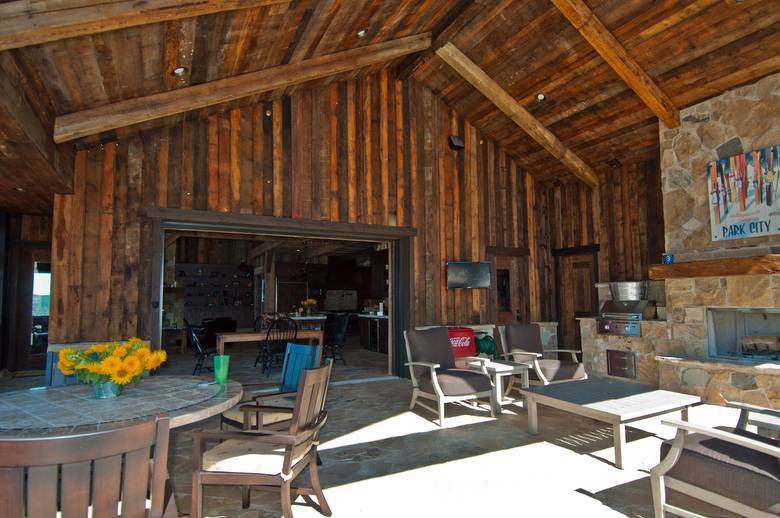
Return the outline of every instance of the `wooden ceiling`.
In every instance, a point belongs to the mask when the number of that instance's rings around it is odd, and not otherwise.
[[[20,71],[26,99],[44,131],[51,135],[55,118],[66,114],[224,78],[431,31],[436,47],[452,42],[589,165],[598,171],[612,158],[628,160],[658,156],[658,125],[656,117],[549,0],[279,0],[264,2],[209,0],[209,4],[253,5],[257,6],[122,28],[2,51],[0,56]],[[677,107],[684,107],[780,69],[780,0],[587,0],[588,6]],[[496,139],[521,160],[529,172],[541,178],[568,174],[566,169],[431,51],[331,77],[317,83],[391,67],[427,85],[492,139]],[[0,190],[19,184],[20,178],[35,186],[36,168],[24,166],[24,156],[15,156],[13,165],[0,161]],[[80,147],[127,135],[144,126],[109,132],[76,142]],[[44,212],[50,203],[28,200],[20,192],[15,206],[0,200],[5,209],[28,205]],[[0,1],[0,23],[5,7],[31,3],[24,0]],[[187,69],[180,78],[170,73],[178,65]],[[538,104],[533,97],[540,90],[548,99]],[[85,0],[60,0],[57,4],[79,4]],[[72,146],[58,147],[69,158]],[[362,28],[368,29],[364,39],[357,36]],[[236,103],[206,109],[225,109]],[[257,96],[240,102],[256,102]]]
[[[612,156],[625,157],[658,156],[658,119],[593,49],[550,0],[503,0],[484,2],[485,9],[451,37],[451,41],[587,163],[598,170]],[[780,69],[780,3],[776,0],[746,0],[742,2],[717,0],[672,1],[668,0],[587,0],[589,7],[679,109]],[[539,177],[562,175],[567,170],[438,57],[432,55],[411,76],[432,88],[444,100],[483,131],[516,154],[529,171]],[[534,95],[543,91],[547,98],[542,104],[535,101]]]

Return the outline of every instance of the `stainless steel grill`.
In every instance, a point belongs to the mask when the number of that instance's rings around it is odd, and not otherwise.
[[[639,297],[645,297],[647,292],[646,284],[642,282],[633,282],[629,283],[610,283],[610,290],[614,299],[603,303],[597,321],[599,334],[609,335],[632,336],[641,337],[641,321],[656,318],[656,305],[654,301],[648,300],[638,300]]]

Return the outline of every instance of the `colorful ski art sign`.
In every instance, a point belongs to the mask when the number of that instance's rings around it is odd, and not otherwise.
[[[707,183],[710,201],[710,215],[712,239],[716,241],[780,234],[780,159],[778,145],[732,156],[727,158],[709,162],[707,166]]]

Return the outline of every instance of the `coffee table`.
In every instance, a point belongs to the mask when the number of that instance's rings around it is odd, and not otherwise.
[[[528,429],[531,434],[538,434],[538,414],[537,405],[541,404],[547,406],[607,423],[613,425],[613,437],[615,453],[615,467],[623,469],[622,454],[626,443],[625,428],[627,423],[679,410],[685,422],[688,418],[688,408],[701,402],[701,397],[658,389],[652,386],[604,378],[590,378],[585,380],[520,389],[525,394],[528,411]]]
[[[503,385],[503,378],[509,376],[520,374],[522,377],[522,388],[529,388],[529,377],[528,370],[530,366],[527,364],[501,360],[494,360],[484,363],[485,370],[493,379],[493,385],[495,406],[494,413],[501,414],[501,405],[513,402],[512,400],[504,400]],[[475,370],[482,370],[482,365],[478,362],[470,362],[469,367]]]

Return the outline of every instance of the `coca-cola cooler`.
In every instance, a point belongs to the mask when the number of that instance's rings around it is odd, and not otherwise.
[[[454,355],[457,358],[461,357],[476,356],[476,342],[474,330],[470,328],[458,327],[452,327],[448,329],[449,338]]]

